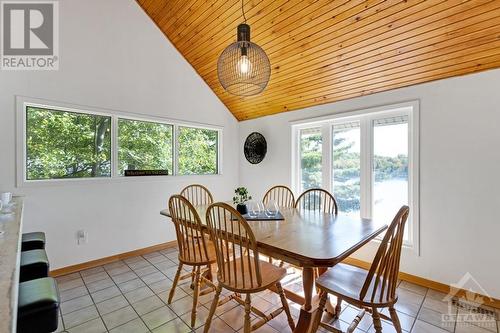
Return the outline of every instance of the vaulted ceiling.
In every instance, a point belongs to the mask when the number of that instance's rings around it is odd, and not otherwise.
[[[398,0],[245,0],[246,21],[252,27],[252,41],[261,46],[269,56],[272,70],[270,82],[264,92],[256,96],[242,98],[225,92],[217,78],[217,59],[225,47],[236,40],[236,27],[242,21],[240,0],[136,0],[139,4],[235,116],[239,121],[341,100],[449,77],[500,67],[500,0]]]

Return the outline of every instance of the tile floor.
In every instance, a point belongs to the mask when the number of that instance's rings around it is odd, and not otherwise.
[[[200,297],[201,305],[198,310],[197,324],[194,329],[189,328],[192,294],[188,279],[178,287],[172,304],[166,305],[168,295],[177,266],[177,249],[169,249],[79,272],[57,278],[62,300],[60,322],[58,332],[72,332],[99,333],[103,332],[120,333],[128,332],[135,333],[149,332],[160,333],[202,332],[204,323],[207,317],[213,293]],[[480,324],[442,324],[442,313],[448,313],[448,304],[441,299],[446,295],[401,281],[398,289],[399,299],[397,307],[404,332],[421,333],[446,333],[450,332],[491,333],[498,333],[498,323],[499,313]],[[218,308],[212,324],[211,332],[242,332],[244,310],[233,301]],[[252,302],[254,306],[266,312],[278,307],[280,303],[277,294],[267,291],[256,295]],[[263,333],[291,332],[283,313],[258,330]],[[354,307],[345,305],[336,325],[345,330],[358,312]],[[301,291],[300,275],[292,269],[283,283],[286,287],[297,292]],[[358,327],[357,332],[374,332],[370,316],[366,315]],[[290,302],[292,313],[296,321],[300,308],[296,303]],[[390,323],[383,322],[383,332],[395,332]],[[455,313],[467,315],[465,310],[454,308]]]

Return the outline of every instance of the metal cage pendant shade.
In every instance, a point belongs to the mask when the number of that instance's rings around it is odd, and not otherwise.
[[[225,90],[232,94],[242,96],[251,96],[261,93],[266,87],[269,81],[271,72],[270,62],[266,54],[262,48],[250,41],[250,26],[244,23],[237,26],[237,42],[231,44],[223,51],[218,60],[217,68],[219,81]]]

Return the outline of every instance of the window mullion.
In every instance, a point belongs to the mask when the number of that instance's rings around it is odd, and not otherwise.
[[[119,176],[118,169],[118,162],[119,164],[118,157],[118,151],[119,147],[118,136],[118,117],[116,116],[112,116],[111,119],[111,168],[112,178],[115,178]]]
[[[361,148],[360,146],[361,154],[361,173],[360,177],[361,189],[360,193],[361,209],[361,216],[364,218],[371,218],[372,214],[372,190],[373,186],[372,167],[373,137],[373,133],[371,123],[371,119],[367,117],[363,117],[360,121],[361,133]]]
[[[179,150],[179,144],[178,140],[179,134],[178,136],[179,127],[178,125],[174,125],[173,132],[173,143],[172,147],[173,151],[172,157],[173,155],[173,166],[172,175],[178,175],[178,164],[179,158],[178,154]]]
[[[333,150],[332,143],[332,125],[328,123],[322,126],[322,187],[326,190],[331,192],[332,188],[332,154]]]

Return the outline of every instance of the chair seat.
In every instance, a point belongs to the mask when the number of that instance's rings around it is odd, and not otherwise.
[[[204,265],[214,263],[216,262],[216,252],[215,247],[212,241],[208,239],[205,239],[206,248],[208,252],[205,254],[202,247],[198,248],[198,241],[201,246],[201,241],[196,238],[191,238],[186,239],[183,243],[184,248],[188,248],[192,251],[194,243],[194,249],[196,249],[196,257],[192,256],[191,252],[191,258],[184,258],[180,252],[179,259],[182,263],[189,265]]]
[[[58,325],[58,313],[60,302],[59,295],[56,283],[53,278],[42,278],[24,282],[19,284],[18,310],[17,325],[17,332],[21,333],[26,332],[34,332],[39,333],[52,332],[56,330]]]
[[[251,278],[247,260],[243,261],[243,269],[241,261],[238,257],[235,261],[229,261],[226,265],[226,270],[228,265],[234,271],[238,272],[237,281],[234,281],[234,276],[231,281],[220,281],[226,289],[233,291],[242,293],[247,292],[252,293],[261,291],[267,289],[275,284],[285,277],[287,273],[285,268],[278,267],[265,261],[259,260],[260,264],[260,270],[262,278],[262,283],[258,286],[255,275]],[[255,261],[251,259],[251,271],[255,273]],[[244,272],[243,276],[240,272]]]
[[[26,251],[38,249],[44,249],[46,241],[45,234],[44,232],[33,232],[29,233],[24,233],[22,236],[22,251]]]
[[[45,250],[31,250],[27,251],[21,252],[20,275],[20,282],[46,277],[48,276],[49,270],[49,261]]]
[[[397,298],[389,302],[384,298],[380,300],[381,291],[382,291],[381,283],[378,284],[375,296],[372,301],[372,297],[374,288],[374,283],[372,282],[364,298],[360,300],[360,294],[368,274],[367,270],[349,265],[343,264],[337,264],[319,277],[316,281],[316,286],[330,294],[338,296],[343,299],[353,302],[368,306],[384,307],[395,302]],[[385,287],[387,289],[387,283]]]

